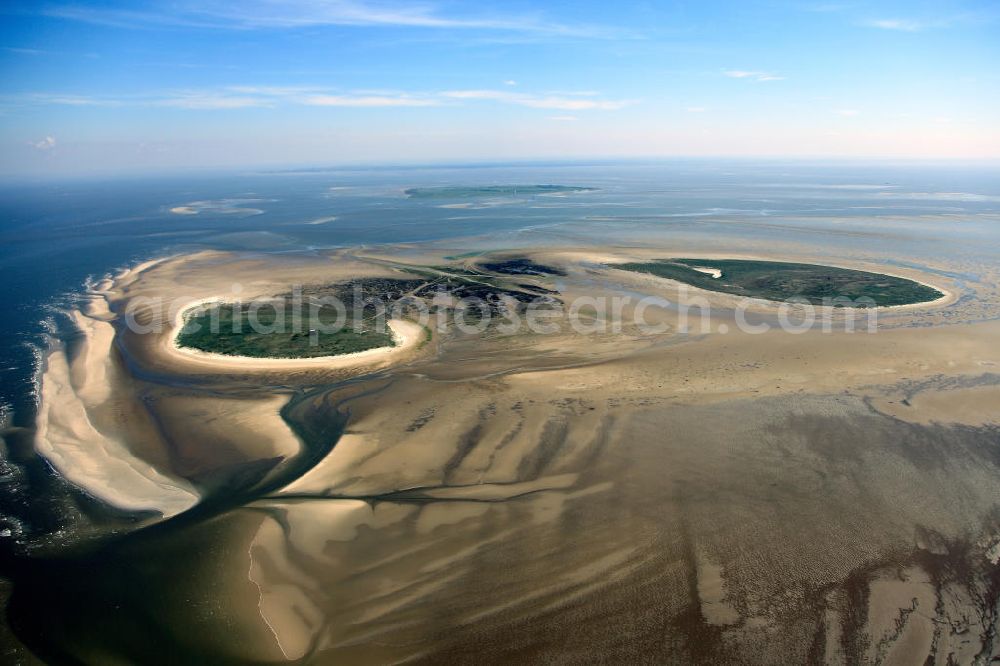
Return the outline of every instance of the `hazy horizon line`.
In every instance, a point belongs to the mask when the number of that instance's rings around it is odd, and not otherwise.
[[[617,156],[569,157],[565,158],[553,157],[495,158],[470,159],[410,160],[388,161],[384,160],[329,162],[263,162],[239,166],[229,164],[158,167],[97,169],[85,172],[75,171],[38,171],[28,172],[0,171],[0,179],[7,182],[30,181],[71,181],[116,178],[127,180],[136,178],[181,176],[193,173],[227,175],[289,175],[297,173],[321,173],[325,171],[366,171],[424,169],[462,169],[516,167],[540,167],[662,164],[677,162],[783,163],[805,165],[834,164],[846,166],[863,166],[867,165],[934,166],[938,165],[1000,168],[1000,157],[911,156],[777,155],[746,155],[740,154],[694,155],[677,154],[657,156]]]

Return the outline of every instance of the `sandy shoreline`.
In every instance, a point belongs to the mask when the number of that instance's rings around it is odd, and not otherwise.
[[[48,350],[41,370],[39,407],[36,422],[35,449],[68,481],[108,505],[124,510],[160,512],[165,518],[184,511],[199,502],[200,491],[182,476],[186,473],[197,475],[228,460],[290,458],[300,450],[301,443],[278,413],[287,402],[287,395],[275,394],[247,397],[207,396],[198,398],[174,391],[157,399],[158,411],[171,416],[157,427],[149,421],[148,407],[153,393],[142,398],[132,379],[120,365],[114,347],[121,334],[143,344],[136,348],[161,367],[188,374],[287,373],[322,370],[346,371],[387,365],[408,358],[426,336],[423,328],[412,322],[394,319],[387,322],[396,345],[344,355],[297,359],[261,359],[211,354],[177,346],[176,340],[186,315],[199,306],[224,300],[217,297],[194,298],[178,309],[171,319],[163,321],[167,330],[143,334],[124,329],[116,332],[117,312],[135,297],[143,297],[147,284],[157,284],[158,270],[226,257],[215,253],[200,253],[188,256],[151,259],[126,268],[89,286],[78,311],[69,312],[82,338],[74,355],[57,345]],[[191,443],[210,436],[218,451],[206,450]],[[154,322],[164,315],[155,309],[148,312]]]
[[[129,449],[130,431],[116,425],[127,416],[134,433],[142,429],[141,414],[132,408],[128,395],[119,393],[123,383],[111,355],[114,335],[113,326],[100,315],[110,314],[102,310],[103,300],[95,298],[90,308],[95,316],[75,312],[74,320],[84,339],[75,355],[71,359],[63,348],[51,349],[46,358],[36,425],[35,449],[66,479],[92,496],[120,509],[136,511],[158,511],[165,517],[180,513],[197,503],[199,496],[189,483],[162,471],[162,460],[144,459]]]
[[[330,369],[342,369],[392,361],[414,349],[425,333],[423,328],[416,323],[400,319],[386,321],[396,346],[382,347],[340,355],[303,358],[261,358],[218,354],[181,346],[178,342],[179,336],[188,315],[203,306],[225,302],[218,298],[208,297],[191,302],[178,310],[172,322],[172,329],[167,338],[169,344],[161,346],[165,354],[176,356],[218,369],[234,368],[284,371],[311,370],[318,367]]]

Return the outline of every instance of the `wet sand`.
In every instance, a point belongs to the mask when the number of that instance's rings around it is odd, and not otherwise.
[[[75,319],[85,337],[71,362],[64,349],[54,349],[47,357],[37,424],[36,448],[65,478],[97,498],[117,508],[128,510],[156,510],[168,517],[192,507],[199,497],[188,484],[161,472],[165,459],[154,452],[145,459],[131,451],[127,441],[140,439],[147,419],[128,397],[128,380],[120,375],[112,357],[113,328],[110,323],[99,321],[99,310],[93,318],[78,313]]]
[[[366,276],[407,276],[403,263],[442,259],[434,248],[378,248],[272,259],[221,253],[174,257],[136,269],[102,288],[104,303],[78,319],[88,351],[67,362],[54,350],[44,378],[43,415],[60,428],[40,429],[39,449],[76,484],[111,504],[175,515],[197,502],[213,508],[149,526],[88,556],[78,565],[117,582],[109,586],[77,580],[73,568],[50,574],[36,585],[80,587],[77,603],[37,608],[23,596],[13,609],[64,657],[92,661],[164,661],[149,645],[166,639],[174,658],[267,663],[614,662],[643,663],[968,663],[1000,656],[997,627],[1000,593],[1000,457],[995,453],[1000,390],[1000,304],[989,276],[965,285],[919,268],[892,271],[950,292],[945,300],[885,312],[877,330],[746,333],[735,325],[733,296],[699,291],[713,306],[706,329],[683,332],[676,308],[650,309],[645,317],[659,333],[628,324],[584,333],[565,327],[554,334],[436,331],[430,344],[421,344],[423,328],[396,321],[405,343],[354,363],[191,358],[172,344],[181,312],[199,299],[220,298],[238,281],[244,296],[281,294],[289,285]],[[531,259],[562,268],[567,275],[543,280],[568,303],[576,296],[678,296],[677,283],[603,268],[600,263],[666,256],[725,256],[691,247],[608,248],[528,250]],[[160,295],[171,299],[136,311],[139,321],[163,328],[140,336],[119,325],[130,304]],[[776,305],[761,302],[751,309],[759,321],[774,322]],[[873,262],[826,259],[832,264],[873,270]],[[78,441],[94,441],[91,424],[106,444],[84,451]],[[100,628],[106,621],[128,627],[114,634]],[[101,418],[110,400],[120,418]],[[807,254],[783,259],[825,263]],[[109,475],[106,459],[125,470]],[[631,321],[635,300],[621,311]]]

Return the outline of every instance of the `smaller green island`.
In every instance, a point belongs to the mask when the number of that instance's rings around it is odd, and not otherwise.
[[[304,289],[300,295],[283,294],[268,300],[249,303],[216,303],[205,305],[187,315],[175,341],[179,347],[228,356],[259,358],[300,359],[344,355],[378,348],[393,347],[396,343],[388,327],[380,324],[378,311],[365,302],[372,297],[396,297],[424,284],[418,280],[384,279],[364,279],[344,284],[315,286]],[[341,303],[341,309],[331,305],[333,301]]]
[[[376,348],[394,346],[395,342],[389,333],[376,330],[367,324],[357,330],[350,325],[331,330],[337,323],[337,313],[331,309],[319,311],[318,318],[322,325],[314,329],[291,326],[293,311],[291,305],[285,302],[277,302],[272,305],[258,308],[253,316],[255,325],[251,325],[251,306],[222,303],[204,307],[188,317],[177,338],[178,346],[221,355],[257,358],[291,358],[298,359],[349,354]]]
[[[586,187],[545,184],[537,185],[503,185],[454,187],[456,186],[438,187],[423,187],[411,188],[404,191],[407,197],[414,199],[471,199],[500,196],[505,197],[546,195],[575,193],[595,191],[595,188]]]
[[[924,284],[899,277],[857,270],[812,264],[751,260],[674,258],[640,262],[609,264],[611,268],[649,274],[683,283],[702,289],[747,297],[778,301],[793,299],[803,299],[814,305],[832,305],[840,307],[860,307],[908,305],[933,301],[945,296],[939,290]]]

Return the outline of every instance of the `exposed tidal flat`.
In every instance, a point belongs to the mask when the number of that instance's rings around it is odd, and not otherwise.
[[[241,299],[275,298],[297,286],[340,290],[351,284],[401,285],[412,295],[507,295],[520,313],[538,298],[551,313],[578,300],[644,294],[681,303],[683,283],[615,267],[664,255],[664,248],[574,247],[467,253],[441,248],[388,246],[289,256],[207,251],[150,262],[97,287],[76,317],[80,337],[72,354],[54,350],[47,360],[37,438],[39,451],[73,484],[112,508],[145,517],[40,564],[15,587],[10,610],[18,636],[46,657],[87,662],[142,661],[373,663],[530,659],[728,662],[930,660],[965,663],[996,653],[1000,489],[996,443],[1000,386],[997,321],[981,321],[956,298],[891,313],[880,331],[718,332],[718,324],[733,323],[733,294],[698,290],[715,304],[707,332],[682,332],[677,308],[647,308],[638,326],[633,303],[623,304],[620,330],[601,326],[597,310],[582,313],[589,330],[501,331],[497,322],[471,332],[453,324],[433,326],[429,340],[407,342],[401,355],[283,359],[185,356],[175,341],[186,312],[241,285]],[[770,320],[777,303],[753,303],[758,323]],[[962,411],[948,407],[953,392],[963,392]],[[947,281],[914,269],[912,280]],[[939,321],[948,307],[955,324]]]
[[[951,217],[881,220],[870,227],[772,220],[720,215],[701,236],[686,223],[665,234],[659,220],[612,228],[604,218],[515,234],[267,253],[246,248],[172,253],[96,283],[70,307],[66,325],[45,356],[36,428],[4,438],[42,455],[63,485],[65,527],[29,543],[7,569],[13,582],[7,613],[15,638],[50,663],[422,663],[614,661],[632,663],[987,663],[998,654],[1000,379],[998,266],[989,243],[926,244],[941,252],[921,252],[920,230],[951,224]],[[815,320],[760,293],[729,293],[719,288],[733,265],[788,264],[862,272],[874,284],[933,289],[905,305],[817,309]],[[301,293],[304,304],[336,293],[350,304],[356,290],[405,305],[385,314],[384,337],[365,338],[378,326],[372,310],[358,318],[364,349],[315,335],[319,348],[304,344],[312,326],[238,340],[230,326],[259,301],[265,328]],[[207,320],[197,347],[183,345],[184,323],[207,312],[220,303],[218,335]],[[675,277],[620,269],[678,257],[693,271]],[[460,299],[480,299],[486,308],[462,308]],[[533,310],[544,330],[526,325]]]
[[[562,195],[594,191],[593,188],[563,185],[487,185],[475,187],[458,187],[454,186],[410,188],[404,191],[407,197],[421,199],[471,199],[504,196],[508,197],[546,195]]]

